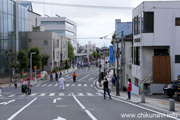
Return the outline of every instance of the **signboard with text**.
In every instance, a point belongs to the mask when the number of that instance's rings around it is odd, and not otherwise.
[[[109,63],[112,64],[113,62],[113,46],[109,46]]]

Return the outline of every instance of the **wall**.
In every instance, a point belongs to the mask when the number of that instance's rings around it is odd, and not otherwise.
[[[41,24],[41,16],[40,15],[30,11],[28,11],[28,31],[33,31],[32,28],[36,26],[36,17],[37,19],[37,26],[40,26]]]

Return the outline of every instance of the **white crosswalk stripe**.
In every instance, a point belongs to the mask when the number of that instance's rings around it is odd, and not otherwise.
[[[21,94],[23,95],[19,95],[19,97],[23,97],[27,94]]]
[[[93,87],[93,84],[91,84],[91,87]]]
[[[42,87],[46,86],[48,84],[43,84]]]
[[[67,78],[69,75],[66,75]]]
[[[100,93],[96,93],[97,95],[102,96],[102,94]]]
[[[78,84],[78,86],[81,86],[81,84]]]
[[[49,96],[54,96],[56,94],[54,93],[50,93]]]
[[[91,93],[87,93],[88,96],[93,96],[93,94]]]
[[[52,84],[49,84],[48,87],[52,86]]]
[[[87,84],[84,84],[84,86],[87,86]]]
[[[58,83],[57,83],[53,86],[58,86]]]
[[[45,96],[46,94],[47,93],[42,93],[38,96]]]
[[[64,93],[59,93],[59,96],[64,96]]]
[[[69,86],[71,84],[66,84],[66,86]]]
[[[34,96],[38,94],[36,93],[34,93],[28,96]]]
[[[84,96],[83,93],[78,93],[78,96]]]
[[[36,87],[39,87],[41,85],[36,85]]]
[[[14,94],[13,94],[7,97],[12,97],[16,95]]]

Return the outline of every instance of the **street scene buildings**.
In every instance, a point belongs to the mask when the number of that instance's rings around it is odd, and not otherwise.
[[[122,2],[123,1],[112,0],[111,4],[106,0],[104,0],[103,4],[93,0],[86,5],[79,1],[75,5],[73,1],[40,1],[0,0],[0,120],[90,120],[112,120],[131,119],[176,120],[180,120],[180,104],[179,100],[180,92],[180,43],[179,39],[180,23],[180,1],[155,1],[129,0]],[[107,21],[114,26],[102,23]],[[118,18],[111,17],[116,13]],[[90,29],[86,28],[87,24],[92,27]],[[62,13],[63,16],[59,15],[60,8]],[[125,3],[133,7],[126,7]],[[106,30],[112,32],[107,35]],[[130,19],[123,17],[129,15]],[[139,5],[133,6],[138,1]],[[77,12],[73,18],[73,12]],[[102,27],[98,27],[101,23]],[[113,6],[113,3],[118,3]],[[36,7],[36,12],[33,8]]]

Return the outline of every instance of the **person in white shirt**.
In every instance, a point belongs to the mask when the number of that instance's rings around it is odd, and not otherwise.
[[[61,89],[61,87],[63,91],[64,89],[65,80],[61,75],[58,81],[60,91]]]

